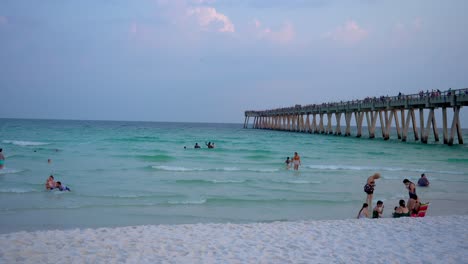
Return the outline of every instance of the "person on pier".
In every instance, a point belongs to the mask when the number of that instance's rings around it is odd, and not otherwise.
[[[375,184],[375,180],[379,179],[380,178],[380,174],[378,173],[374,173],[372,176],[368,177],[367,181],[364,187],[364,192],[367,193],[367,198],[366,200],[367,204],[372,205],[373,191],[374,193]]]
[[[299,169],[299,165],[301,165],[301,161],[300,157],[296,151],[293,158],[293,160],[294,170],[298,170]]]

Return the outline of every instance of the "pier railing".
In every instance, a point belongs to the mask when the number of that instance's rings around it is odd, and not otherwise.
[[[245,111],[245,117],[244,128],[249,127],[249,120],[252,116],[254,120],[252,127],[258,129],[267,129],[314,133],[341,135],[341,117],[344,113],[346,124],[345,136],[350,136],[350,125],[353,114],[357,128],[357,137],[361,137],[363,120],[365,115],[370,139],[374,138],[376,125],[379,116],[383,139],[389,139],[393,120],[397,130],[398,138],[403,141],[407,141],[407,132],[409,125],[412,125],[416,142],[420,137],[422,143],[427,143],[430,127],[432,127],[435,140],[439,141],[438,132],[434,112],[438,108],[442,108],[444,143],[452,146],[456,132],[459,144],[463,144],[459,115],[459,111],[462,106],[468,105],[468,88],[454,90],[450,89],[446,91],[422,91],[416,94],[391,96],[369,97],[364,99],[317,104],[302,105],[258,111]],[[454,112],[450,134],[448,132],[446,108],[453,108]],[[421,134],[419,136],[414,110],[419,110]],[[429,114],[426,125],[424,124],[424,109],[429,109]],[[331,120],[334,115],[336,119],[336,127],[333,131]],[[327,127],[324,126],[324,116],[327,116]],[[397,118],[399,113],[402,118]],[[312,115],[312,121],[309,120]]]

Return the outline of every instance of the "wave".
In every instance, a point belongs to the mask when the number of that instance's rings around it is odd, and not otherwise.
[[[158,162],[163,161],[167,161],[174,160],[175,158],[171,156],[167,155],[159,154],[157,155],[137,155],[136,158],[147,161]]]
[[[22,172],[25,170],[13,169],[4,168],[0,170],[0,175],[5,174],[13,174]]]
[[[0,188],[0,193],[27,193],[36,192],[38,191],[34,189],[30,189],[14,188],[2,188],[1,190]]]
[[[228,171],[226,172],[235,171],[247,171],[252,172],[269,173],[278,172],[281,170],[279,169],[260,168],[258,169],[244,169],[235,167],[213,168],[188,168],[184,167],[170,166],[159,165],[157,166],[151,166],[153,169],[165,171],[187,172],[192,171]]]
[[[204,204],[208,201],[205,199],[202,199],[198,200],[192,200],[176,201],[168,201],[168,204],[176,205],[179,204],[183,205],[190,204]]]
[[[352,203],[360,200],[346,199],[339,200],[317,199],[288,199],[284,198],[272,199],[255,199],[237,198],[217,197],[212,198],[207,198],[206,201],[207,204],[231,204],[235,203],[236,204],[241,203],[246,204],[252,203],[256,204],[260,203],[265,204],[265,203],[269,204],[271,203],[275,204],[286,203],[291,203],[314,204],[318,204],[316,203],[324,204],[347,203]]]
[[[374,167],[360,166],[338,165],[306,165],[305,167],[310,169],[327,170],[338,170],[338,171],[342,170],[361,171],[375,171],[377,172],[382,171],[386,171],[395,172],[400,171],[420,173],[431,173],[444,174],[463,175],[467,173],[460,171],[432,171],[425,169],[397,168],[399,167]]]
[[[51,143],[39,142],[27,141],[9,140],[3,140],[2,142],[6,144],[11,144],[21,146],[35,146],[48,145]]]
[[[294,184],[319,184],[322,182],[318,181],[314,181],[300,180],[291,180],[287,181],[272,181],[275,182],[279,183]]]
[[[196,179],[182,179],[180,180],[175,180],[176,183],[183,184],[224,184],[233,183],[235,184],[240,183],[244,183],[248,181],[249,180],[219,180],[213,179],[215,180]]]

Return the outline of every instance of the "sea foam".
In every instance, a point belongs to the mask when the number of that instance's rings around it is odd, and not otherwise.
[[[28,141],[10,140],[3,140],[2,142],[6,144],[11,144],[19,146],[35,146],[48,145],[51,143],[40,142]]]

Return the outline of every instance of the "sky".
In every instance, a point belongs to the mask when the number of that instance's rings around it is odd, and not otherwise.
[[[35,118],[60,119],[199,122],[243,123],[245,110],[260,110],[306,104],[362,99],[369,96],[412,94],[422,90],[468,88],[468,0],[439,1],[435,0],[221,0],[40,0],[0,0],[0,118]],[[468,111],[465,106],[461,113],[463,127],[468,127]]]

